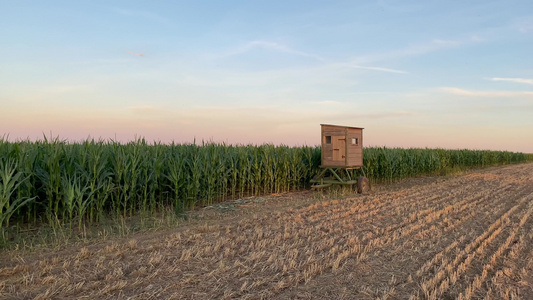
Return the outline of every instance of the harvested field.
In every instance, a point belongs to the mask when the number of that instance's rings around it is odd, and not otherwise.
[[[196,221],[171,231],[133,236],[126,240],[118,240],[62,250],[58,253],[18,256],[12,253],[3,254],[0,263],[0,297],[10,299],[69,299],[76,298],[99,299],[153,299],[160,298],[183,299],[238,298],[247,299],[270,298],[293,299],[533,299],[533,164],[529,163],[474,171],[460,176],[413,179],[397,184],[379,187],[368,195],[348,195],[324,199],[319,192],[292,193],[240,202],[231,210],[212,207],[191,213]]]

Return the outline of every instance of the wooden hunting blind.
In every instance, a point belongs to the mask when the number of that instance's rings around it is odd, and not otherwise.
[[[362,193],[370,190],[370,183],[364,174],[363,163],[363,128],[325,124],[321,124],[321,166],[322,170],[310,180],[312,184],[311,188],[316,189],[324,188],[334,185],[355,186],[358,193]],[[363,176],[356,177],[356,173],[351,170],[360,168]]]
[[[321,154],[321,167],[337,167],[357,169],[363,167],[363,136],[362,134],[363,128],[355,127],[321,124]]]

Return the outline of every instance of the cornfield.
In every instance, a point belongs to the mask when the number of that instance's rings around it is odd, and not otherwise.
[[[219,206],[195,211],[187,215],[202,222],[189,222],[157,234],[148,232],[131,235],[128,239],[114,238],[62,247],[60,252],[28,253],[20,250],[0,252],[0,299],[115,299],[120,298],[143,299],[260,299],[463,299],[533,299],[533,163],[474,170],[456,176],[417,178],[398,185],[383,186],[364,195],[330,193],[321,197],[309,191],[269,195],[261,198],[270,201],[250,202],[229,214]]]
[[[57,220],[63,224],[80,227],[87,223],[96,223],[104,216],[126,217],[141,212],[153,213],[164,207],[170,207],[178,213],[200,206],[205,206],[230,198],[284,192],[307,187],[309,180],[319,171],[320,159],[320,147],[312,146],[295,147],[266,145],[230,145],[215,143],[170,144],[148,143],[142,138],[124,145],[115,141],[89,140],[76,143],[46,138],[39,141],[22,141],[12,142],[0,137],[0,224],[2,228],[0,239],[5,233],[3,229],[14,223],[36,223]],[[457,169],[523,162],[529,158],[526,154],[501,151],[455,150],[433,149],[407,149],[376,147],[364,149],[364,173],[371,181],[390,182],[404,178],[432,174],[441,174]]]

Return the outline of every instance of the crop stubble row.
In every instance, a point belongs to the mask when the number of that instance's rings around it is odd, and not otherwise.
[[[249,216],[233,222],[205,224],[172,234],[161,240],[131,241],[90,250],[84,247],[76,255],[52,258],[32,264],[27,263],[2,269],[5,279],[1,293],[23,297],[70,297],[82,294],[101,298],[122,296],[141,299],[146,297],[195,298],[223,298],[318,297],[322,296],[421,299],[458,298],[462,299],[481,298],[492,299],[526,297],[532,283],[527,274],[531,272],[533,196],[532,165],[526,164],[482,171],[427,184],[339,200],[321,201],[298,208]]]

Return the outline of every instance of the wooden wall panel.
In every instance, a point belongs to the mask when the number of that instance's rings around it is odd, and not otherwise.
[[[321,124],[321,134],[322,156],[322,166],[331,167],[351,167],[362,166],[363,157],[362,152],[363,141],[362,128],[340,126]],[[326,136],[331,136],[331,144],[326,144]],[[352,145],[352,138],[357,138],[357,145]]]

